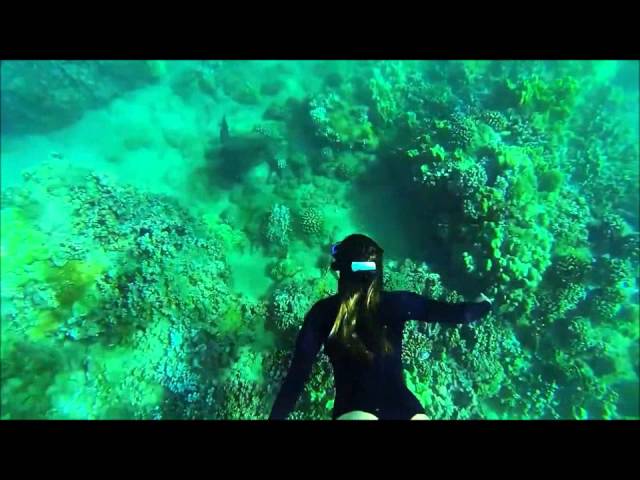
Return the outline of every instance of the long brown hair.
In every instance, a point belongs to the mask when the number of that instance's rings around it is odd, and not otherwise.
[[[359,234],[352,234],[336,245],[332,269],[340,272],[338,287],[339,307],[329,337],[334,345],[344,352],[366,358],[370,360],[377,354],[387,353],[392,350],[384,328],[377,316],[383,288],[383,249],[369,237]],[[352,261],[368,261],[376,263],[376,271],[352,271],[351,266]]]

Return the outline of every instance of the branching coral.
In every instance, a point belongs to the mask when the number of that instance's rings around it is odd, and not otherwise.
[[[318,96],[311,100],[309,114],[316,131],[317,136],[336,148],[345,149],[352,149],[369,151],[377,149],[379,141],[368,117],[367,108],[363,106],[352,106],[333,92],[325,96]]]
[[[277,328],[282,331],[294,331],[299,328],[302,324],[304,317],[312,305],[309,290],[305,284],[300,282],[289,282],[275,291],[272,298],[271,311],[271,316],[274,323]]]
[[[286,246],[289,242],[289,234],[291,230],[291,217],[289,208],[284,205],[276,204],[272,208],[269,217],[266,232],[266,236],[268,240],[282,246]]]

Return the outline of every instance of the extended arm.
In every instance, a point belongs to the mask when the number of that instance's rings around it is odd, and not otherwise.
[[[398,298],[401,317],[405,320],[410,320],[410,319],[432,323],[457,324],[463,324],[472,322],[480,319],[489,313],[491,309],[491,303],[486,300],[479,302],[472,302],[450,303],[428,299],[418,294],[407,291],[398,292]]]
[[[313,364],[322,344],[322,336],[317,326],[318,322],[314,314],[313,307],[306,317],[302,328],[298,335],[294,355],[290,367],[275,401],[269,419],[286,419],[290,412],[293,410],[298,399],[310,374]]]

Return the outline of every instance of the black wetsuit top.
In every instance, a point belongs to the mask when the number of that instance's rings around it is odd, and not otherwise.
[[[365,363],[348,356],[336,354],[333,349],[325,348],[333,368],[336,394],[333,413],[334,419],[347,412],[359,410],[371,413],[382,419],[408,419],[424,410],[420,403],[405,385],[401,358],[404,323],[408,320],[454,324],[464,324],[480,319],[490,311],[492,305],[486,301],[478,303],[465,302],[455,304],[431,300],[410,291],[382,292],[379,314],[379,319],[383,324],[392,347],[392,353],[375,356],[373,362]],[[338,310],[338,297],[335,295],[319,301],[308,312],[298,336],[292,362],[272,409],[270,419],[285,419],[294,408],[308,378],[317,355],[327,340]]]

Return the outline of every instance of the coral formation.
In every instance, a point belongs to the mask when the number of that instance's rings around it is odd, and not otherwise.
[[[289,365],[296,334],[312,304],[336,292],[337,280],[329,270],[329,245],[354,231],[370,232],[385,248],[384,283],[387,290],[409,290],[436,300],[457,302],[485,293],[494,300],[493,313],[478,325],[448,326],[407,322],[402,353],[407,384],[433,419],[638,418],[639,261],[637,83],[630,86],[625,79],[637,78],[638,62],[537,61],[213,62],[10,61],[2,63],[1,340],[1,418],[145,418],[265,418]],[[329,419],[334,393],[330,360],[321,352],[291,419]]]

